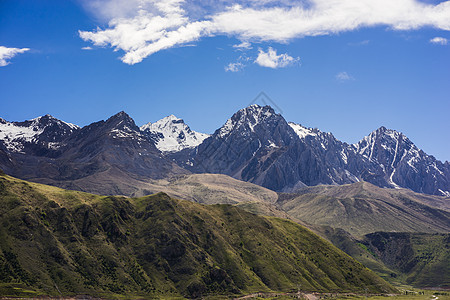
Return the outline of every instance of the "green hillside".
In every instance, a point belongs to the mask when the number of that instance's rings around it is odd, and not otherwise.
[[[397,233],[377,232],[366,235],[361,239],[356,239],[347,232],[341,229],[337,229],[325,226],[311,226],[313,230],[330,241],[337,247],[351,256],[376,273],[381,277],[396,286],[401,285],[407,285],[419,288],[423,288],[450,289],[450,234],[409,233]]]
[[[441,288],[450,289],[450,234],[401,233],[392,233],[378,232],[364,236],[364,243],[369,251],[390,268],[398,272],[400,278],[396,279],[417,287],[436,288]]]
[[[67,296],[83,294],[107,297],[149,297],[170,296],[197,297],[208,294],[217,295],[243,294],[258,291],[287,291],[300,289],[310,291],[349,291],[394,292],[393,288],[365,267],[307,229],[295,223],[283,219],[257,216],[230,205],[215,205],[207,206],[183,200],[175,200],[162,193],[140,198],[106,197],[71,191],[24,181],[1,175],[0,183],[0,295],[32,296],[41,294],[57,296]]]

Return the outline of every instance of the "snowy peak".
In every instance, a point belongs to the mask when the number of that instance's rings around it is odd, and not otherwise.
[[[353,145],[353,147],[357,153],[370,161],[381,165],[385,173],[390,174],[389,180],[392,185],[396,186],[394,179],[395,172],[398,165],[406,162],[413,170],[417,171],[416,164],[422,159],[420,158],[428,156],[418,148],[402,133],[394,130],[388,129],[382,126],[365,137],[359,142]]]
[[[257,125],[267,122],[270,118],[277,117],[282,118],[280,115],[276,114],[272,107],[268,106],[260,106],[256,104],[255,104],[240,110],[233,115],[217,132],[219,137],[222,138],[228,136],[232,131],[241,130],[248,130],[254,132]]]
[[[194,148],[203,142],[210,135],[193,131],[185,124],[183,119],[178,118],[174,115],[170,115],[154,123],[148,123],[140,127],[140,130],[144,132],[148,137],[154,141],[157,148],[163,152],[173,152],[180,151],[187,148]]]
[[[178,118],[172,114],[172,115],[168,116],[153,123],[150,122],[140,127],[141,130],[144,131],[148,129],[149,130],[153,131],[157,130],[159,131],[165,128],[176,126],[175,124],[182,124],[186,125],[187,128],[190,128],[185,124],[183,119]],[[178,127],[183,127],[183,125],[182,125]]]
[[[80,128],[73,124],[64,122],[53,117],[47,114],[47,115],[21,122],[8,122],[1,118],[0,125],[0,139],[5,145],[8,150],[12,152],[24,152],[25,148],[27,144],[40,144],[46,148],[55,150],[62,146],[62,140]]]
[[[18,126],[25,127],[31,127],[36,129],[44,129],[50,127],[58,127],[62,129],[66,129],[68,128],[72,130],[76,130],[80,128],[79,126],[69,123],[60,120],[48,114],[29,120],[21,122],[11,122]],[[9,123],[7,122],[5,121],[5,123]]]
[[[447,175],[449,170],[447,166],[433,157],[426,154],[407,138],[403,133],[383,127],[381,127],[364,138],[356,144],[352,145],[356,153],[362,156],[371,163],[379,166],[383,176],[390,187],[408,187],[414,190],[414,191],[446,196],[449,192]]]
[[[382,139],[386,142],[396,141],[403,140],[407,140],[407,137],[402,133],[395,130],[389,129],[383,126],[382,126],[370,134],[374,135],[377,139]]]
[[[380,155],[384,157],[389,156],[396,156],[399,149],[407,151],[419,152],[419,149],[402,133],[394,130],[388,129],[382,126],[365,137],[360,141],[353,145],[357,153],[370,160],[378,160],[380,157]],[[383,163],[382,160],[378,162]]]

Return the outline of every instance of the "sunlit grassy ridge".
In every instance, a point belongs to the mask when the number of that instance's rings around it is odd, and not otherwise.
[[[351,291],[394,292],[393,288],[365,267],[307,229],[288,220],[257,216],[230,205],[218,205],[206,206],[186,201],[173,199],[162,193],[140,198],[106,197],[70,191],[23,181],[6,176],[0,176],[0,295],[32,295],[39,294],[68,296],[79,294],[87,294],[106,297],[156,297],[165,296],[198,297],[202,295],[225,295],[250,293],[256,291],[287,291],[299,289],[313,291]]]

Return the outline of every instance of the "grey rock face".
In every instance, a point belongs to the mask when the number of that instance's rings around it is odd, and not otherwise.
[[[223,126],[196,148],[177,152],[170,155],[179,165],[196,173],[217,173],[226,174],[238,179],[251,182],[277,191],[290,192],[302,187],[323,184],[345,184],[364,180],[381,187],[397,188],[401,187],[428,194],[450,196],[450,171],[448,162],[443,163],[419,149],[402,133],[381,127],[354,145],[350,145],[336,139],[332,134],[290,123],[268,106],[253,105],[235,113]]]
[[[380,186],[395,187],[405,187],[417,192],[446,196],[450,196],[450,170],[448,167],[448,162],[444,163],[439,161],[432,156],[428,155],[418,148],[402,133],[381,127],[369,135],[353,146],[355,152],[360,155],[374,165],[378,166],[377,175],[379,182],[375,183]],[[371,177],[365,178],[363,173],[361,178],[371,182]]]
[[[104,121],[97,122],[82,128],[56,119],[48,115],[24,122],[10,122],[0,119],[0,168],[9,174],[26,179],[75,180],[114,169],[138,180],[155,179],[192,172],[197,173],[216,173],[229,175],[237,179],[251,182],[276,191],[291,192],[303,187],[324,184],[340,185],[364,180],[380,187],[407,188],[417,192],[450,197],[450,164],[441,162],[419,149],[402,133],[381,127],[357,143],[352,145],[339,141],[331,134],[297,124],[289,123],[269,106],[252,105],[237,112],[220,128],[210,136],[190,131],[189,127],[180,119],[170,116],[153,124],[148,124],[139,129],[127,113],[121,112]]]
[[[343,184],[357,181],[356,177],[345,170],[343,160],[340,153],[349,146],[338,141],[330,134],[320,133],[319,139],[301,139],[281,115],[275,113],[271,107],[267,106],[263,107],[253,105],[235,113],[225,124],[193,151],[186,152],[171,156],[183,166],[194,172],[201,173],[219,173],[226,174],[238,179],[251,182],[278,191],[290,191],[306,185],[329,184]]]

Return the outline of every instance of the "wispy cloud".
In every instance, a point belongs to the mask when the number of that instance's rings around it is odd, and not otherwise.
[[[370,41],[371,40],[362,40],[364,41],[350,43],[347,45],[352,46],[364,46],[369,45]]]
[[[265,67],[274,68],[281,68],[289,66],[299,61],[299,58],[294,58],[290,56],[287,54],[283,54],[277,55],[277,51],[271,47],[269,47],[267,51],[268,52],[265,52],[261,49],[259,49],[259,53],[255,61],[258,65]]]
[[[254,60],[254,58],[252,58],[246,55],[247,54],[241,54],[235,62],[232,62],[225,66],[224,68],[226,72],[237,72],[241,71],[247,66],[250,61]]]
[[[87,47],[83,47],[80,49],[85,50],[93,50],[93,48],[89,46],[85,46]]]
[[[10,62],[8,61],[18,54],[23,53],[30,50],[29,48],[9,48],[2,46],[0,46],[0,66],[5,66],[9,64]]]
[[[446,45],[449,43],[449,40],[445,38],[441,37],[435,37],[431,39],[430,40],[429,42],[433,44]]]
[[[293,39],[308,36],[330,35],[366,27],[382,26],[395,30],[413,30],[429,27],[450,31],[450,1],[445,1],[438,4],[427,4],[418,0],[313,0],[296,2],[275,0],[254,1],[234,0],[200,1],[178,0],[96,0],[89,1],[87,7],[108,21],[108,26],[104,29],[98,28],[92,31],[79,31],[80,37],[84,40],[99,46],[108,46],[125,52],[122,61],[128,64],[138,63],[153,53],[172,47],[182,46],[196,41],[203,37],[222,35],[235,37],[242,41],[253,42],[288,42]]]
[[[226,66],[225,67],[225,71],[230,72],[238,72],[242,70],[245,66],[243,63],[239,62],[234,62],[236,63],[230,63]]]
[[[347,73],[348,72],[342,71],[335,75],[335,79],[341,82],[343,82],[355,80],[354,77]]]
[[[239,50],[247,50],[252,49],[251,43],[248,42],[248,41],[244,41],[239,44],[233,45],[233,48],[235,48]]]

